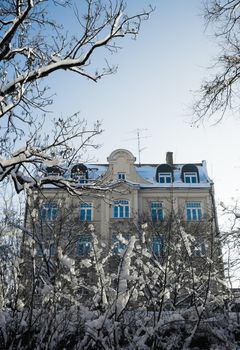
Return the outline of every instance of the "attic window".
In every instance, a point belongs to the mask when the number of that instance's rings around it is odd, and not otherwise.
[[[172,181],[172,173],[167,173],[167,172],[165,173],[159,173],[159,183],[171,183]]]
[[[156,181],[160,183],[160,184],[171,183],[173,182],[173,167],[168,164],[162,164],[158,166],[156,170]]]
[[[185,172],[184,175],[184,182],[187,183],[195,183],[199,182],[197,180],[197,173],[195,172]]]
[[[200,183],[199,182],[199,175],[197,166],[193,164],[187,164],[182,167],[182,169],[181,178],[183,182],[190,184]]]
[[[62,175],[62,171],[59,167],[55,166],[51,166],[53,167],[47,167],[46,169],[47,173],[46,176],[60,176]]]
[[[78,164],[74,166],[71,171],[71,176],[73,179],[78,181],[78,182],[83,184],[84,183],[88,182],[88,171],[87,167],[83,164]]]
[[[120,180],[126,180],[126,173],[123,172],[119,172],[117,175],[117,179]]]

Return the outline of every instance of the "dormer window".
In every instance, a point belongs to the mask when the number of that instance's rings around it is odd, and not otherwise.
[[[88,171],[87,167],[83,164],[78,164],[74,166],[71,171],[71,177],[75,180],[82,184],[87,183],[88,181]]]
[[[187,183],[197,183],[198,181],[197,173],[195,172],[185,172],[184,175],[184,182]]]
[[[182,169],[181,177],[182,181],[188,184],[192,184],[199,183],[199,175],[197,166],[193,164],[187,164],[183,166]]]
[[[173,182],[173,167],[168,164],[162,164],[158,166],[156,170],[156,181],[161,184],[168,184]]]
[[[47,167],[46,170],[47,171],[46,176],[61,176],[62,174],[62,170],[57,166],[53,166],[51,167]]]
[[[86,174],[84,173],[80,173],[76,175],[75,173],[74,179],[78,181],[80,183],[86,183],[87,181]]]
[[[117,175],[117,179],[120,180],[126,180],[126,173],[123,172],[119,172]]]
[[[159,183],[163,183],[161,184],[167,183],[171,183],[172,181],[172,173],[167,173],[168,172],[164,173],[159,173]]]

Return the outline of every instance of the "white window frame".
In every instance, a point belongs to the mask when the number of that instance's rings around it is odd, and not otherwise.
[[[165,184],[172,183],[172,173],[170,172],[160,172],[158,176],[158,182],[161,184]],[[169,177],[170,178],[170,182],[168,182],[166,181]],[[160,178],[162,178],[164,181],[162,182],[160,182]]]
[[[193,184],[198,183],[198,177],[197,172],[184,172],[184,181],[185,183],[189,183]],[[189,181],[186,180],[189,179]],[[195,181],[193,180],[194,178],[195,180]]]
[[[117,177],[118,180],[126,180],[126,173],[124,172],[118,172]]]

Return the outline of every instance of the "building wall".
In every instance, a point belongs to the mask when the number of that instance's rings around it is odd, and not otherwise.
[[[151,221],[151,202],[158,202],[162,203],[165,220],[174,216],[183,222],[186,222],[186,203],[191,202],[198,202],[201,204],[202,216],[202,222],[213,222],[214,214],[214,204],[212,198],[213,184],[207,175],[206,162],[198,163],[195,166],[198,172],[199,183],[183,183],[182,178],[181,169],[183,169],[184,164],[172,164],[172,156],[170,165],[173,170],[173,181],[170,183],[160,184],[157,180],[155,175],[159,166],[150,164],[144,165],[135,164],[136,159],[129,151],[121,149],[112,152],[108,159],[108,164],[104,165],[100,165],[102,174],[94,180],[95,185],[101,187],[101,190],[94,189],[94,190],[89,189],[88,184],[92,184],[92,179],[87,176],[88,182],[83,184],[79,184],[78,190],[80,194],[75,196],[68,195],[68,191],[51,186],[43,187],[36,197],[38,202],[32,205],[37,206],[40,213],[43,204],[47,202],[52,202],[57,204],[61,211],[64,207],[69,210],[69,214],[76,224],[76,234],[86,231],[86,228],[89,222],[81,222],[80,217],[80,207],[81,203],[85,203],[92,204],[92,223],[97,234],[103,241],[110,242],[112,238],[112,234],[118,225],[124,233],[129,233],[130,226],[136,228],[145,221]],[[114,218],[114,206],[113,204],[115,200],[129,200],[129,218]],[[88,169],[94,169],[96,175],[98,168],[98,164],[90,165]],[[119,173],[124,175],[124,179],[119,179]],[[217,231],[216,222],[214,224],[214,230]],[[31,205],[29,208],[29,214],[31,214]],[[83,167],[87,169],[85,165]]]

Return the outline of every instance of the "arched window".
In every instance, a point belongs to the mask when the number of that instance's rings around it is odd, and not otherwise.
[[[199,183],[199,173],[197,167],[193,164],[187,164],[182,167],[182,169],[181,178],[183,182],[188,183]]]
[[[86,183],[88,180],[88,171],[87,167],[83,164],[78,164],[74,166],[73,167],[71,171],[71,177],[75,180],[79,181],[81,183]]]
[[[129,218],[129,201],[127,200],[114,200],[113,203],[113,217],[116,218]]]
[[[162,184],[171,183],[173,182],[173,169],[170,165],[166,164],[162,164],[158,166],[156,172],[156,181]]]

